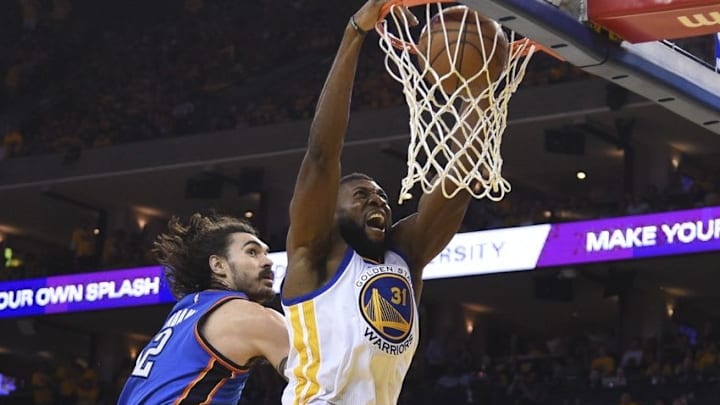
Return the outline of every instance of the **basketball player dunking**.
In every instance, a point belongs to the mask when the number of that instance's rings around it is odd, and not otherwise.
[[[417,304],[421,294],[423,269],[447,244],[458,230],[470,200],[468,192],[462,192],[447,200],[440,189],[421,197],[417,213],[393,223],[387,196],[381,187],[368,176],[356,173],[341,178],[340,157],[348,121],[351,92],[360,51],[366,33],[372,29],[386,0],[368,0],[350,19],[320,97],[310,131],[308,145],[297,179],[290,207],[290,228],[287,241],[288,270],[282,291],[282,300],[289,329],[291,346],[285,373],[289,381],[283,395],[283,404],[375,404],[388,405],[396,403],[419,339]]]

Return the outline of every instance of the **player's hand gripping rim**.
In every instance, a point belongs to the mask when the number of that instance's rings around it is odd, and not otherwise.
[[[407,7],[402,5],[402,0],[368,0],[351,18],[351,24],[356,30],[362,33],[366,33],[374,29],[376,23],[386,15],[389,8],[399,18],[406,18],[410,26],[415,26],[419,23],[417,18]]]

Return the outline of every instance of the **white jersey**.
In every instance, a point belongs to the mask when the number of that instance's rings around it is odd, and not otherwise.
[[[326,285],[308,295],[282,301],[291,342],[285,373],[289,381],[282,398],[282,405],[331,404],[364,405],[391,405],[397,402],[403,382],[419,340],[418,316],[410,273],[406,262],[395,252],[387,252],[383,264],[370,263],[349,247],[335,275]]]

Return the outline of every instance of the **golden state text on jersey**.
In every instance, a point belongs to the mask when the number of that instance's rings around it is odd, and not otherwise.
[[[358,290],[358,304],[359,310],[366,324],[364,328],[364,338],[373,345],[376,349],[391,355],[401,355],[411,346],[415,337],[412,332],[415,319],[414,295],[410,280],[410,272],[404,267],[386,264],[378,264],[368,268],[361,272],[355,282],[355,286]]]

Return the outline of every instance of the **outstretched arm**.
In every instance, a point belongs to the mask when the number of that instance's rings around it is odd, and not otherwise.
[[[280,374],[284,376],[285,365],[289,351],[289,337],[283,316],[275,310],[264,307],[257,303],[239,299],[234,299],[223,304],[211,313],[199,332],[212,347],[228,359],[239,365],[249,366],[256,358],[266,358]]]
[[[417,213],[398,222],[394,227],[395,243],[409,258],[417,293],[421,288],[422,269],[444,249],[459,229],[472,196],[467,190],[462,190],[449,199],[443,195],[443,188],[452,195],[458,186],[448,180],[442,180],[446,184],[439,184],[431,193],[423,194],[419,202]],[[460,172],[465,168],[472,166],[466,156],[461,156],[455,162]],[[458,140],[457,144],[464,144],[465,136],[459,132],[452,135]],[[475,112],[469,114],[463,119],[472,121],[479,119]]]
[[[253,333],[255,338],[253,342],[256,346],[258,351],[269,361],[280,375],[287,380],[285,372],[289,349],[289,339],[284,319],[282,315],[274,310],[269,308],[263,308],[268,314],[263,320],[259,322],[256,329],[259,333]]]
[[[340,157],[348,122],[351,94],[358,60],[364,35],[348,22],[338,51],[319,98],[314,118],[311,125],[307,149],[300,168],[290,206],[290,227],[287,239],[287,246],[289,265],[283,296],[295,296],[311,290],[317,287],[317,278],[310,275],[322,269],[327,257],[335,224],[334,219],[341,170]],[[364,31],[370,31],[377,21],[382,5],[388,0],[368,0],[354,15],[355,24]]]
[[[422,272],[425,266],[444,249],[459,229],[466,212],[471,196],[467,191],[462,191],[449,200],[443,195],[440,184],[438,187],[429,194],[424,194],[420,199],[417,213],[403,219],[394,225],[393,229],[395,245],[408,257],[414,285],[415,294],[418,299],[422,291]],[[447,190],[452,190],[455,186],[451,184],[446,184]]]

